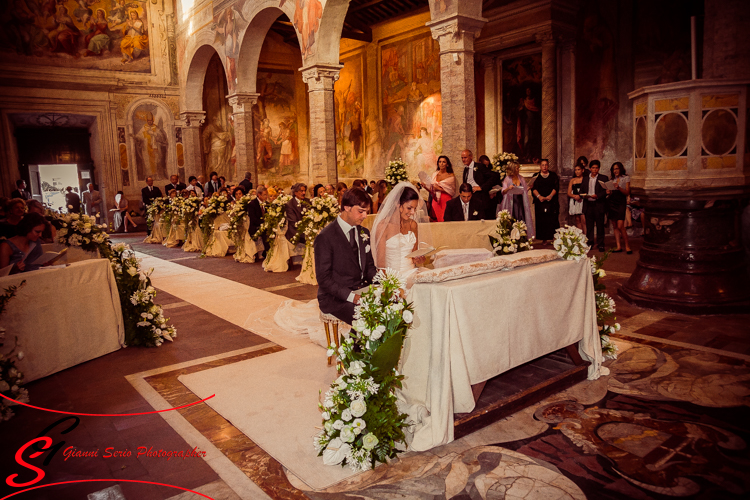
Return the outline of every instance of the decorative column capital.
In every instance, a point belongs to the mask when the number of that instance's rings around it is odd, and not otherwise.
[[[479,59],[480,64],[483,70],[487,71],[488,70],[493,70],[495,66],[495,59],[494,57],[486,56],[480,56]]]
[[[552,45],[556,44],[559,40],[559,36],[550,28],[535,34],[536,41],[543,46],[548,45]]]
[[[336,64],[316,64],[316,65],[300,68],[303,80],[308,86],[308,92],[319,91],[332,91],[335,82],[339,77],[340,71],[344,65]]]
[[[187,127],[198,127],[204,123],[206,115],[206,111],[186,111],[179,114],[181,118],[185,123]]]
[[[441,53],[464,51],[473,51],[474,43],[474,39],[479,37],[482,28],[487,21],[486,18],[461,15],[457,14],[443,19],[426,23],[431,30],[433,39],[437,40],[440,44]]]
[[[256,104],[260,95],[259,93],[245,92],[239,92],[226,96],[230,105],[233,107],[233,113],[250,112],[252,111],[252,107]]]

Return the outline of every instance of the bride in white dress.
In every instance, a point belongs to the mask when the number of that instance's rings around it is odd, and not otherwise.
[[[415,187],[410,182],[401,182],[395,186],[387,196],[376,218],[371,232],[373,255],[376,266],[380,269],[387,268],[398,271],[407,284],[408,289],[411,285],[411,279],[425,258],[409,258],[405,256],[417,249],[419,240],[417,216],[427,216],[426,206]],[[323,326],[319,319],[318,301],[315,299],[305,304],[294,300],[288,300],[281,304],[274,316],[275,323],[284,330],[299,334],[308,334],[312,341],[322,346],[326,345]]]

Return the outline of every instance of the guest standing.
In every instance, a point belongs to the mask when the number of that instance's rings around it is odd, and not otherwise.
[[[269,194],[267,188],[261,185],[257,188],[256,193],[257,197],[249,203],[246,210],[249,218],[248,233],[251,237],[256,234],[263,222],[265,211],[265,204],[268,199]],[[269,246],[266,235],[262,235],[264,248],[263,255],[264,257]]]
[[[535,233],[528,196],[528,187],[526,181],[520,174],[520,164],[513,162],[509,162],[506,168],[506,177],[503,182],[502,187],[503,200],[500,206],[500,210],[507,210],[514,219],[525,222],[527,227],[527,234],[529,239],[533,239]],[[521,188],[522,193],[512,193],[511,190]]]
[[[621,162],[615,162],[612,166],[610,171],[612,180],[616,186],[616,190],[608,191],[607,202],[607,208],[608,218],[611,223],[616,242],[616,248],[612,253],[617,253],[622,252],[621,235],[627,254],[632,254],[625,226],[625,218],[627,207],[627,198],[630,194],[630,181]]]
[[[483,218],[482,213],[484,208],[476,196],[473,196],[472,186],[467,183],[462,183],[459,189],[459,197],[450,200],[446,205],[444,217],[444,222],[479,220]]]
[[[22,220],[17,225],[17,234],[0,243],[0,269],[14,264],[10,274],[32,271],[37,269],[42,266],[32,264],[43,254],[40,239],[46,226],[46,221],[44,217],[36,213],[30,213],[23,216]]]
[[[163,197],[161,191],[158,187],[153,186],[153,178],[149,176],[146,179],[147,186],[142,189],[142,200],[143,204],[147,207],[152,204],[154,199]]]
[[[94,189],[94,183],[89,183],[87,187],[89,189],[83,193],[83,202],[86,214],[92,217],[96,217],[96,216],[100,211],[100,205],[102,200],[99,191]]]
[[[583,214],[583,198],[580,196],[582,183],[584,179],[584,175],[585,169],[581,164],[577,163],[574,167],[574,176],[571,180],[568,187],[569,207],[569,214],[574,217],[575,224],[579,229],[585,233],[586,228],[585,217]]]
[[[605,250],[604,238],[606,203],[606,189],[598,182],[608,182],[608,177],[599,173],[601,163],[597,160],[592,160],[589,165],[590,173],[585,177],[581,187],[581,195],[584,199],[584,204],[583,208],[586,222],[588,243],[592,247],[595,241],[599,251],[602,252]],[[593,232],[596,226],[596,240],[594,240],[595,233]]]
[[[26,212],[26,202],[20,198],[14,198],[9,201],[6,207],[7,217],[0,222],[0,237],[10,238],[16,235],[16,227],[21,221]]]
[[[432,209],[438,222],[443,222],[447,203],[455,197],[456,189],[456,181],[451,162],[447,156],[442,155],[438,157],[436,170],[433,174],[431,179],[432,187],[430,195],[432,199]]]
[[[502,191],[498,191],[494,193],[489,192],[496,186],[501,186],[500,173],[492,170],[492,165],[491,161],[487,155],[481,155],[478,161],[484,165],[489,173],[490,178],[487,183],[489,187],[487,194],[487,205],[485,208],[485,218],[490,221],[496,217],[497,209],[502,200]]]
[[[16,188],[11,194],[11,198],[19,198],[25,201],[31,199],[32,197],[31,193],[26,190],[26,184],[24,180],[20,179],[16,181]]]
[[[239,184],[243,189],[245,193],[249,193],[252,188],[253,190],[253,183],[251,182],[251,178],[252,176],[250,172],[246,172],[244,178]]]
[[[286,217],[287,223],[286,238],[291,241],[292,237],[297,233],[297,225],[302,218],[303,208],[306,204],[305,195],[306,195],[307,187],[304,183],[297,183],[292,186],[292,193],[293,197],[286,205]],[[300,244],[305,241],[304,236],[299,239]]]
[[[549,170],[549,161],[543,158],[540,162],[540,172],[535,175],[535,180],[533,185],[532,192],[534,199],[536,223],[536,238],[542,240],[544,245],[550,240],[554,239],[555,230],[559,227],[559,204],[558,200],[559,184],[559,178],[556,173]]]
[[[65,194],[66,206],[68,209],[68,213],[81,213],[81,202],[80,198],[78,194],[73,191],[73,187],[69,186],[66,189],[67,193]]]

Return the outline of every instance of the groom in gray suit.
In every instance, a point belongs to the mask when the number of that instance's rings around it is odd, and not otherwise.
[[[344,193],[341,203],[341,212],[335,221],[327,225],[314,240],[315,271],[319,286],[318,293],[319,306],[322,312],[333,315],[342,321],[349,324],[353,322],[354,309],[361,296],[353,292],[371,283],[377,271],[370,246],[369,230],[360,226],[369,212],[370,198],[362,188],[353,188]]]

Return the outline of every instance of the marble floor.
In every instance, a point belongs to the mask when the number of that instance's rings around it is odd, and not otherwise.
[[[163,413],[133,416],[71,418],[21,407],[13,420],[0,424],[0,441],[6,451],[0,455],[0,470],[20,473],[18,480],[32,481],[35,473],[14,463],[14,452],[33,437],[46,433],[60,445],[42,468],[45,484],[88,479],[106,479],[111,482],[77,483],[49,487],[22,494],[18,498],[82,499],[87,498],[135,499],[200,498],[175,487],[193,490],[216,499],[257,498],[367,498],[378,499],[403,498],[587,498],[640,499],[673,497],[702,498],[746,498],[750,492],[750,425],[750,315],[692,317],[651,311],[630,306],[616,296],[616,289],[626,281],[636,261],[637,256],[613,255],[604,267],[609,273],[603,281],[617,303],[619,359],[607,362],[612,374],[595,381],[586,381],[453,443],[422,453],[405,453],[397,460],[322,491],[312,491],[206,404]],[[178,331],[178,339],[157,349],[124,349],[27,385],[33,405],[65,411],[116,414],[141,413],[189,404],[199,399],[177,380],[178,376],[275,352],[308,342],[304,337],[288,334],[274,324],[272,314],[286,299],[307,300],[315,297],[316,288],[295,282],[299,267],[282,274],[265,274],[259,264],[238,264],[231,257],[202,259],[179,250],[138,243],[142,235],[115,238],[134,244],[146,267],[154,267],[153,283],[159,291],[157,299]],[[204,457],[167,458],[140,453],[150,449],[206,452]],[[82,453],[99,450],[98,456],[64,456],[70,447]],[[0,499],[13,492],[4,482],[0,486]]]

